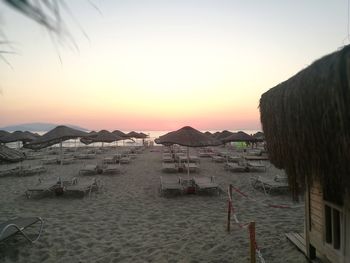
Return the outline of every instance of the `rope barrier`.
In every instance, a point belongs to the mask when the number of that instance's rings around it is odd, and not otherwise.
[[[228,194],[228,220],[230,220],[230,216],[232,211],[234,222],[242,229],[247,229],[248,227],[250,237],[250,241],[253,242],[254,250],[258,257],[261,263],[265,263],[265,261],[259,248],[255,238],[255,222],[254,225],[254,230],[251,229],[251,223],[243,223],[245,224],[240,223],[235,212],[235,211],[232,200],[232,189],[236,191],[236,189],[231,185],[230,185],[227,192]],[[245,194],[238,189],[239,193],[240,193],[248,198],[250,198]],[[230,229],[230,222],[228,222],[228,232]],[[254,263],[255,261],[255,255],[251,255],[254,256]]]

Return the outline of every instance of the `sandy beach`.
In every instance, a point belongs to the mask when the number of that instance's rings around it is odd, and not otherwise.
[[[89,180],[95,176],[79,175],[79,170],[85,163],[98,163],[104,157],[118,151],[113,148],[91,160],[76,160],[72,165],[45,165],[47,172],[39,175],[23,177],[0,177],[0,221],[2,222],[14,217],[39,216],[45,220],[44,230],[38,243],[31,244],[19,235],[0,244],[0,262],[192,262],[249,262],[248,231],[233,224],[230,234],[226,231],[227,209],[227,195],[203,194],[172,196],[166,197],[160,196],[159,190],[162,162],[162,147],[153,147],[157,150],[146,149],[128,164],[121,166],[122,173],[117,175],[97,175],[103,184],[101,190],[83,198],[72,196],[49,196],[27,199],[24,193],[29,186],[37,184],[38,178],[45,180],[60,176],[65,179],[76,177],[80,180]],[[214,163],[210,158],[200,158],[200,172],[192,175],[213,176],[224,191],[231,184],[258,201],[254,202],[236,193],[233,194],[233,203],[239,220],[243,223],[255,220],[257,243],[266,262],[307,262],[306,258],[286,239],[285,232],[303,232],[303,217],[304,211],[303,202],[293,203],[288,194],[268,195],[254,189],[250,183],[250,177],[258,175],[271,177],[284,172],[268,165],[267,172],[236,173],[224,170],[224,163]],[[269,208],[263,204],[284,204],[293,208]],[[23,161],[23,165],[33,165],[41,163],[40,159]],[[173,175],[187,177],[186,172]],[[192,154],[196,153],[197,149],[191,149]]]

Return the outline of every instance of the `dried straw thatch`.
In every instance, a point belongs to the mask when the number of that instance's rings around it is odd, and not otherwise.
[[[288,80],[280,84],[263,94],[260,101],[261,120],[271,162],[279,168],[285,168],[289,178],[289,182],[294,194],[296,194],[297,184],[303,184],[306,180],[310,185],[316,179],[321,182],[324,189],[326,198],[341,202],[346,191],[350,191],[350,89],[349,84],[350,62],[350,46],[346,46],[341,50],[326,56],[320,59]]]
[[[81,138],[80,141],[85,144],[90,144],[96,142],[100,142],[109,143],[114,142],[120,140],[121,140],[125,139],[117,135],[106,130],[101,130],[99,132],[89,136]]]
[[[252,136],[242,131],[238,131],[240,132],[233,133],[229,136],[222,139],[221,140],[226,143],[227,142],[256,142],[257,140]]]
[[[25,148],[34,149],[40,149],[51,146],[52,145],[57,144],[66,140],[72,139],[80,137],[84,137],[88,135],[88,134],[82,131],[78,130],[65,126],[58,126],[46,133],[42,136],[31,142],[24,145]]]
[[[13,149],[11,149],[3,145],[0,145],[0,162],[17,162],[22,161],[25,159],[25,155],[21,152]]]
[[[129,138],[142,139],[144,138],[143,135],[140,134],[134,131],[132,131],[127,134],[125,135]]]
[[[4,130],[0,130],[0,138],[4,136],[6,136],[10,134],[10,133]]]
[[[20,141],[23,143],[29,142],[34,140],[38,138],[33,134],[29,132],[16,131],[0,138],[0,141],[4,143],[8,143],[13,142]]]
[[[260,142],[265,140],[265,136],[264,133],[263,133],[259,131],[257,132],[256,133],[252,135],[257,141],[261,141]]]
[[[233,133],[229,131],[225,130],[215,136],[215,138],[222,141],[223,139],[228,137],[232,135]]]
[[[219,141],[214,139],[195,129],[189,126],[186,126],[176,131],[171,132],[159,137],[156,142],[157,143],[167,145],[176,144],[184,146],[195,147],[213,146],[222,144]]]
[[[126,135],[126,134],[119,130],[116,130],[111,133],[118,135],[119,137],[123,137],[124,139],[129,137]]]

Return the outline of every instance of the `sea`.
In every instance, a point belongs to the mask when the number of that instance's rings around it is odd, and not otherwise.
[[[103,146],[142,146],[143,144],[143,140],[141,139],[135,139],[131,140],[129,139],[127,140],[120,141],[109,143],[103,143]],[[65,147],[101,147],[102,143],[97,142],[89,145],[84,145],[86,144],[81,143],[79,139],[73,139],[62,142],[62,146]],[[171,131],[141,131],[149,136],[145,140],[146,142],[151,143],[156,146],[160,146],[154,142],[154,140],[159,137]],[[234,132],[242,131],[248,134],[254,134],[261,130],[229,130],[227,131]],[[5,145],[11,148],[18,148],[22,147],[21,143],[15,142],[11,143],[8,143]],[[39,131],[32,131],[35,133],[39,133],[37,134],[42,135],[46,133],[47,132]],[[209,130],[209,132],[214,133],[222,130]],[[60,145],[57,145],[59,144],[51,146],[52,147],[57,147]],[[128,133],[130,131],[123,131],[124,133]],[[206,131],[201,131],[204,132]]]

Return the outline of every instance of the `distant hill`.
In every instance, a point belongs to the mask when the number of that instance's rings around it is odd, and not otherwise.
[[[20,131],[27,131],[36,132],[40,131],[42,132],[46,132],[52,129],[61,124],[57,124],[49,123],[24,123],[26,124],[10,125],[12,126],[1,127],[0,130],[3,130],[11,132],[19,130]],[[84,131],[89,131],[86,129],[75,125],[67,124],[62,124],[63,125],[76,129]]]

